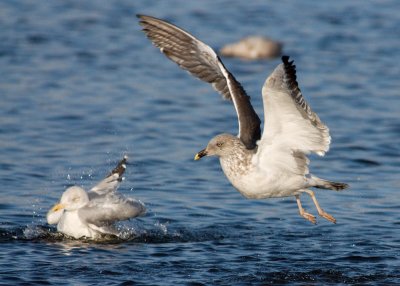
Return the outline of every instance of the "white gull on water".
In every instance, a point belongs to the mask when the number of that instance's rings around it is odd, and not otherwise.
[[[127,156],[123,156],[125,157],[118,163],[117,167],[112,170],[110,174],[101,181],[88,192],[77,186],[70,187],[63,193],[59,203],[54,206],[47,214],[47,222],[50,224],[57,224],[57,230],[62,233],[77,239],[85,237],[95,239],[100,238],[105,234],[117,235],[118,233],[115,227],[114,222],[125,220],[142,215],[145,211],[145,206],[139,201],[129,198],[125,198],[115,192],[122,180],[122,176],[126,168]]]
[[[257,199],[295,196],[298,206],[300,215],[315,224],[317,219],[302,207],[300,199],[300,194],[307,193],[311,197],[320,216],[334,223],[336,222],[335,218],[323,210],[320,206],[311,187],[338,191],[347,188],[347,184],[328,181],[310,174],[308,169],[309,159],[305,156],[310,153],[315,153],[322,156],[328,151],[331,140],[328,128],[311,109],[303,97],[296,80],[296,71],[292,61],[286,56],[282,56],[283,63],[279,64],[265,82],[262,91],[265,118],[263,135],[261,136],[260,120],[250,102],[250,98],[240,84],[226,68],[213,49],[185,31],[165,21],[150,16],[138,15],[140,22],[147,37],[170,59],[176,63],[183,69],[202,80],[211,84],[224,98],[232,101],[237,114],[239,127],[239,134],[235,136],[228,134],[220,134],[211,139],[205,149],[196,154],[195,161],[204,156],[218,156],[224,173],[235,188],[247,198]]]

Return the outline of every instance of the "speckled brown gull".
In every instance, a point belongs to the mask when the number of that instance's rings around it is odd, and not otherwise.
[[[305,100],[296,81],[296,70],[293,61],[289,61],[289,57],[283,55],[282,60],[265,82],[262,91],[264,110],[264,131],[261,138],[260,133],[260,121],[251,104],[249,98],[240,84],[225,67],[215,52],[208,46],[185,31],[167,22],[150,16],[138,15],[141,24],[146,35],[166,56],[196,77],[211,84],[224,98],[232,100],[238,117],[239,127],[238,137],[228,134],[220,134],[211,139],[206,148],[196,154],[195,161],[205,156],[219,156],[221,166],[225,174],[234,187],[247,198],[257,199],[295,196],[301,216],[316,224],[316,218],[304,210],[301,204],[300,195],[305,192],[310,195],[317,209],[319,215],[332,222],[337,221],[320,207],[311,187],[338,191],[347,188],[347,184],[333,182],[319,178],[310,174],[308,169],[309,159],[305,156],[310,153],[315,153],[322,156],[328,151],[331,140],[328,128],[311,109]]]
[[[127,156],[125,156],[111,172],[101,181],[88,192],[80,187],[76,186],[69,187],[63,194],[59,203],[54,206],[47,214],[47,222],[50,224],[57,224],[57,229],[59,232],[77,239],[84,238],[98,239],[105,235],[110,234],[117,235],[118,233],[114,226],[114,222],[125,220],[142,215],[145,211],[145,206],[139,201],[129,198],[125,198],[115,192],[122,180],[122,176],[126,168]]]

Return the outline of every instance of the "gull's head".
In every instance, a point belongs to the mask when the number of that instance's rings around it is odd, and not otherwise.
[[[60,210],[65,210],[70,211],[79,209],[86,205],[89,201],[88,195],[87,194],[85,190],[77,186],[74,186],[67,188],[65,192],[62,195],[60,202],[54,206],[50,211],[57,212]]]
[[[243,143],[241,142],[239,138],[234,136],[230,134],[220,134],[211,139],[208,144],[207,147],[196,154],[194,160],[198,160],[205,156],[210,156],[225,157],[229,156],[234,153],[236,149],[244,147]]]

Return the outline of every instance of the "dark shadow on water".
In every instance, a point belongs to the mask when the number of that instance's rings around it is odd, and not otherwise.
[[[219,230],[213,226],[205,227],[200,229],[194,230],[183,228],[178,228],[170,229],[167,224],[155,223],[152,227],[147,226],[138,228],[121,228],[118,235],[107,234],[98,239],[83,238],[77,239],[58,232],[54,226],[32,225],[7,229],[0,227],[0,243],[16,241],[43,242],[69,242],[73,241],[85,243],[102,244],[139,243],[157,244],[172,243],[188,243],[195,242],[216,241],[224,239],[226,236],[223,230]]]

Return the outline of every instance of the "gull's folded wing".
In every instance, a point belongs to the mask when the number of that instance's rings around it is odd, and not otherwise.
[[[91,224],[98,226],[108,225],[114,222],[126,220],[135,217],[142,215],[145,211],[145,206],[139,201],[132,199],[126,199],[116,196],[111,197],[113,198],[108,197],[100,200],[96,199],[92,201],[86,206],[80,209],[78,213],[80,218],[85,222]]]

